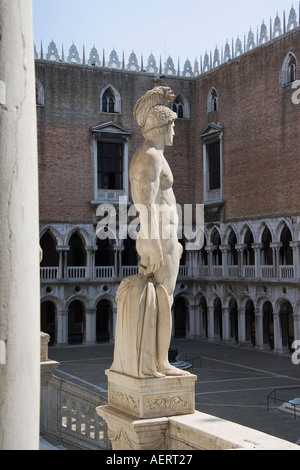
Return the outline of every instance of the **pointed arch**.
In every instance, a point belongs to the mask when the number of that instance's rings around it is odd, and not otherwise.
[[[70,239],[75,232],[79,235],[83,243],[83,244],[88,246],[91,245],[91,241],[90,236],[86,230],[82,227],[78,225],[73,227],[72,227],[70,231],[67,233],[66,238],[66,245],[69,243]]]
[[[298,65],[296,56],[293,52],[289,51],[286,55],[283,62],[281,72],[281,80],[282,86],[284,86],[293,83],[296,79],[297,81],[297,75]]]
[[[120,114],[121,112],[121,96],[117,88],[111,84],[107,84],[101,91],[100,96],[100,112],[103,113],[107,113]]]
[[[173,111],[177,113],[178,117],[178,118],[189,119],[190,119],[190,105],[188,100],[184,94],[180,92],[175,95],[176,96],[174,101],[172,102],[171,107]]]
[[[42,84],[39,79],[36,78],[35,80],[36,86],[36,106],[40,106],[42,107],[44,106],[44,102],[45,94],[44,88]]]
[[[211,88],[209,91],[207,98],[207,112],[208,114],[211,113],[218,111],[218,93],[215,87],[211,87]]]

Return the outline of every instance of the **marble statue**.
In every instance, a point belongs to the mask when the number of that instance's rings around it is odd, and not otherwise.
[[[165,146],[173,146],[174,128],[177,115],[167,105],[176,98],[170,88],[159,86],[149,91],[137,101],[134,111],[135,122],[141,127],[144,143],[134,154],[130,167],[130,178],[133,201],[139,212],[140,222],[140,229],[136,244],[137,250],[140,256],[139,273],[122,281],[117,291],[117,320],[115,341],[114,360],[110,370],[136,377],[156,377],[190,375],[190,374],[171,365],[168,359],[168,350],[170,345],[172,320],[171,313],[174,291],[183,247],[177,240],[178,217],[173,189],[173,178],[171,170],[164,156]]]

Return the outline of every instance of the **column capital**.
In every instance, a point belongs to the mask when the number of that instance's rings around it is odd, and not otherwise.
[[[252,243],[252,248],[255,250],[259,250],[263,248],[263,243]]]
[[[247,244],[236,244],[235,247],[236,250],[240,252],[241,252],[247,248]]]
[[[300,246],[300,241],[292,241],[291,243],[290,241],[290,245],[293,250],[299,250]]]
[[[271,242],[270,245],[271,248],[275,250],[279,250],[282,246],[282,243],[280,242]]]
[[[71,250],[70,249],[70,246],[68,245],[58,245],[56,248],[58,252],[67,251]]]

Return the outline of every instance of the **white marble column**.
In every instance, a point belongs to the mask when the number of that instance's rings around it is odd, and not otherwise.
[[[222,307],[222,313],[223,329],[222,336],[223,341],[229,341],[230,339],[230,330],[229,311],[229,307]]]
[[[245,312],[244,308],[240,308],[238,311],[238,337],[239,343],[243,345],[244,344],[246,343],[246,333],[245,316]]]
[[[83,343],[88,345],[95,344],[96,344],[96,310],[94,309],[86,309],[85,314],[86,329],[85,330],[85,337]]]
[[[280,323],[280,314],[276,312],[275,311],[273,315],[274,323],[274,351],[277,352],[282,352],[282,335]]]
[[[263,312],[261,309],[260,311],[256,310],[255,313],[255,343],[256,341],[255,347],[258,349],[264,349],[263,338]]]
[[[214,308],[213,306],[209,306],[207,307],[208,317],[208,339],[214,339]]]
[[[37,145],[34,56],[31,0],[1,0],[0,5],[0,151],[0,189],[1,193],[0,216],[0,292],[1,304],[0,327],[0,450],[37,450],[39,446],[40,376],[40,309],[39,252],[38,187],[37,158]]]
[[[56,340],[57,345],[64,345],[68,344],[68,310],[58,310],[57,315],[57,342]]]

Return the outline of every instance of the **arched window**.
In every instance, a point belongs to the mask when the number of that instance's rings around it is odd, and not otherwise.
[[[231,265],[238,265],[238,254],[236,248],[237,240],[235,232],[231,229],[228,239],[228,244],[230,248],[229,250],[228,257],[228,264]]]
[[[296,56],[291,52],[289,52],[286,56],[283,63],[282,68],[282,84],[283,86],[294,82],[297,78],[297,63]]]
[[[43,86],[39,80],[37,78],[35,82],[36,84],[36,106],[44,106],[44,90]]]
[[[104,113],[120,113],[121,111],[121,100],[120,95],[116,88],[115,88],[111,85],[107,85],[102,91],[100,95],[100,111]]]
[[[289,228],[285,225],[282,230],[280,240],[281,244],[280,253],[280,264],[283,265],[293,265],[293,250],[290,245],[290,243],[292,240],[292,236]]]
[[[254,243],[253,236],[253,235],[250,229],[247,229],[244,239],[244,244],[246,245],[243,252],[244,260],[244,265],[255,265],[254,250],[252,247],[253,241]]]
[[[189,103],[185,96],[181,94],[177,94],[175,99],[171,105],[172,110],[177,113],[179,119],[180,118],[189,119],[190,117],[190,108]]]
[[[221,243],[221,240],[220,235],[217,229],[215,228],[214,227],[211,237],[211,241],[213,248],[213,250],[212,255],[213,253],[212,261],[213,265],[217,266],[221,266],[222,264],[222,255],[220,247]]]
[[[69,267],[81,266],[85,266],[86,264],[86,253],[84,243],[80,235],[76,232],[74,232],[70,238],[69,243],[69,248],[70,246],[67,256],[67,262]]]
[[[46,231],[42,237],[41,236],[40,244],[43,254],[42,260],[40,264],[41,267],[57,267],[59,264],[59,256],[58,252],[56,248],[56,242],[53,236],[50,231]]]
[[[207,102],[207,113],[212,113],[217,111],[218,109],[218,97],[217,90],[213,87],[212,87],[209,92]]]
[[[262,250],[261,254],[262,256],[261,261],[262,265],[273,265],[273,252],[270,243],[272,243],[272,237],[270,231],[266,226],[265,228],[262,235]]]
[[[183,118],[183,104],[181,99],[179,98],[181,97],[177,97],[173,103],[173,111],[177,113],[178,117],[179,118]]]

